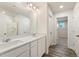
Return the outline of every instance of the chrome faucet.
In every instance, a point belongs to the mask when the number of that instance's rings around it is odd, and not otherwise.
[[[3,42],[9,42],[10,40],[11,39],[7,38],[7,34],[5,32],[4,35]]]
[[[4,42],[8,42],[12,39],[7,38]]]
[[[31,34],[34,36],[37,34],[35,33]]]

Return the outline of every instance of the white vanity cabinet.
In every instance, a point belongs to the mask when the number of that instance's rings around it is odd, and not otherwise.
[[[37,49],[38,51],[37,46],[38,48],[37,44],[37,40],[32,42],[31,41],[30,51],[31,49],[30,53],[31,52],[30,56],[33,57],[37,57],[38,54],[37,51],[38,53]]]
[[[1,54],[0,53],[0,57],[41,57],[45,52],[45,36],[41,36],[43,37],[40,37],[34,40],[33,38],[33,40],[28,42],[27,44],[27,42],[24,44],[20,46],[18,46],[12,49],[10,49],[7,51]],[[7,48],[9,48],[8,46]]]
[[[25,47],[25,51],[21,54],[16,57],[29,57],[30,55],[29,56],[30,52],[30,50],[29,52],[30,48],[28,43]],[[24,50],[24,49],[23,48],[23,50]]]
[[[6,52],[1,55],[0,56],[1,57],[27,57],[28,56],[29,58],[29,44],[26,45],[22,46],[21,46],[11,50]]]
[[[42,37],[37,40],[32,42],[31,45],[31,57],[41,57],[45,52],[45,37]]]
[[[45,37],[43,37],[39,39],[38,42],[38,57],[41,57],[45,52]]]

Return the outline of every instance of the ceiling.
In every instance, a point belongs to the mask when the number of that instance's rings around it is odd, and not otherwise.
[[[5,10],[2,10],[7,12],[8,11],[14,14],[21,14],[27,16],[31,15],[32,13],[32,12],[31,8],[27,7],[27,4],[25,3],[11,2],[0,2],[0,11],[1,9],[1,8]]]
[[[75,5],[75,2],[49,2],[48,4],[51,9],[52,9],[53,13],[56,13],[68,10],[73,9]],[[63,9],[62,7],[62,9],[58,7],[61,5],[65,6],[64,7]]]
[[[32,11],[35,11],[33,10],[27,6],[27,3],[25,2],[17,3],[19,2],[10,3],[12,2],[8,3],[10,2],[0,2],[0,8],[2,8],[6,10],[10,11],[14,13],[20,13],[28,16],[28,15],[32,14]],[[75,2],[49,2],[48,4],[54,13],[55,13],[68,10],[73,9],[74,5],[75,7]],[[39,9],[42,5],[43,6],[44,3],[42,2],[33,3],[35,2],[31,3]],[[60,9],[59,6],[62,5],[65,7],[62,9]]]

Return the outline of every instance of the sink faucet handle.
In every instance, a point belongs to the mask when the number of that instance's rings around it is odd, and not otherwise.
[[[5,36],[7,33],[4,33]]]
[[[9,38],[4,41],[7,42],[11,40]]]

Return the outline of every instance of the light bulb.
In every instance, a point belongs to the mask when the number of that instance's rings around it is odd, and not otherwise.
[[[38,9],[37,7],[36,11],[40,10]]]
[[[28,5],[32,7],[34,5],[31,3]]]
[[[36,8],[34,5],[33,9],[35,10]]]
[[[5,14],[7,12],[3,11],[2,10],[2,14]]]
[[[61,5],[60,4],[59,8],[63,8],[65,6]]]

